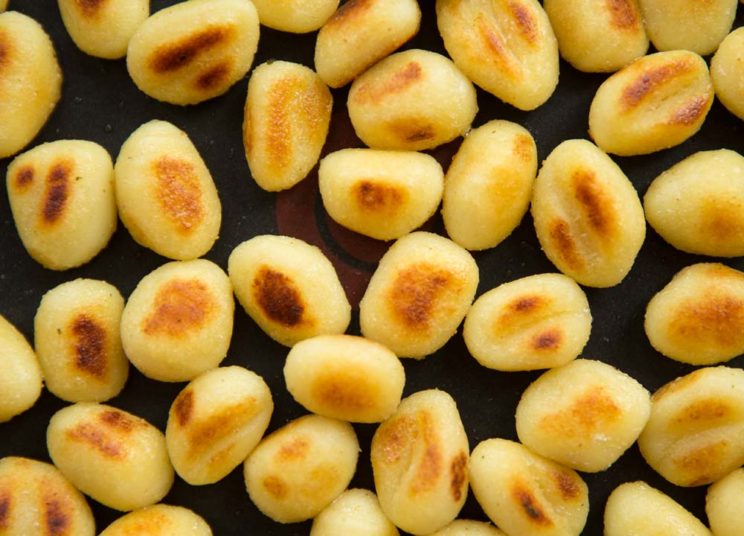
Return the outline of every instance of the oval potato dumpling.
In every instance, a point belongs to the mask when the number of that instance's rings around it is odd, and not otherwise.
[[[250,0],[190,0],[160,10],[142,23],[130,40],[127,53],[127,69],[137,87],[147,95],[158,100],[179,105],[196,104],[223,94],[247,73],[253,61],[259,38],[259,21],[257,11]]]
[[[120,217],[135,241],[163,256],[179,260],[194,259],[207,253],[217,239],[221,223],[221,203],[211,175],[203,160],[187,134],[170,123],[156,120],[142,125],[131,134],[122,146],[115,165],[116,199]]]
[[[485,522],[461,519],[454,521],[442,529],[441,529],[430,536],[508,536],[503,532],[490,524]]]
[[[42,144],[16,157],[8,167],[6,183],[11,208],[18,233],[29,255],[45,267],[54,270],[64,270],[82,265],[97,255],[108,243],[116,228],[117,220],[113,167],[110,155],[104,148],[93,142],[81,140],[61,140]]]
[[[596,287],[611,287],[621,282],[631,269],[645,238],[646,225],[642,206],[634,186],[613,160],[590,142],[585,140],[568,140],[557,146],[543,163],[534,186],[531,210],[537,235],[544,252],[558,269],[582,285]]]
[[[405,236],[394,243],[382,258],[372,277],[359,306],[361,331],[364,336],[385,345],[400,357],[422,358],[438,350],[454,335],[473,301],[479,278],[478,266],[471,255],[455,243],[441,236],[426,232],[416,232]]]
[[[87,54],[106,59],[119,59],[126,55],[130,38],[149,15],[150,8],[148,0],[57,0],[63,22],[70,36],[78,48]]]
[[[6,422],[33,406],[41,394],[42,386],[42,372],[35,352],[24,336],[4,317],[0,314],[0,368],[3,372],[0,376],[0,393],[4,393],[0,400],[0,423]]]
[[[432,156],[422,153],[403,151],[386,151],[370,149],[345,149],[327,155],[321,162],[319,170],[319,188],[324,206],[331,218],[341,225],[359,233],[381,240],[398,239],[424,224],[435,212],[441,201],[444,184],[444,173],[440,165]]]
[[[136,535],[145,536],[212,536],[211,529],[204,519],[193,511],[183,507],[163,504],[158,504],[151,506],[145,507],[129,513],[112,522],[99,536],[131,536]]]
[[[584,348],[590,336],[592,318],[586,295],[573,280],[561,274],[538,274],[503,284],[481,295],[474,303],[466,316],[463,328],[463,337],[469,351],[481,365],[497,370],[507,371],[530,370],[555,367],[565,364],[576,358]]]
[[[537,168],[537,152],[534,140],[528,131],[516,123],[500,120],[493,120],[469,132],[454,157],[446,173],[442,213],[447,234],[458,244],[469,250],[481,250],[494,247],[506,238],[519,224],[528,209]]]
[[[236,366],[230,366],[207,371],[196,378],[179,393],[170,408],[165,436],[170,458],[178,475],[191,485],[211,484],[222,479],[243,461],[259,442],[268,426],[274,407],[270,390],[262,378],[249,370]]]
[[[534,452],[572,468],[585,472],[597,472],[607,469],[634,443],[648,421],[651,409],[650,394],[640,383],[614,367],[599,361],[578,359],[568,364],[545,372],[524,391],[516,410],[516,428],[520,441]]]
[[[330,123],[333,99],[329,90],[315,72],[303,65],[282,61],[271,61],[258,66],[250,77],[244,111],[243,138],[246,157],[253,178],[260,187],[268,191],[277,191],[290,188],[306,177],[317,162],[326,139]]]
[[[174,472],[169,459],[164,436],[158,429],[143,419],[125,411],[107,405],[92,403],[77,403],[59,410],[52,416],[47,429],[47,447],[51,458],[55,465],[76,488],[102,504],[116,510],[127,511],[157,503],[169,492],[174,479]]]
[[[404,399],[394,414],[379,426],[372,439],[370,453],[375,486],[382,510],[397,527],[416,535],[430,534],[442,528],[454,520],[465,502],[468,491],[468,440],[455,402],[449,394],[436,388],[415,393]]]
[[[124,354],[120,334],[121,317],[124,306],[124,300],[116,287],[103,281],[88,279],[77,279],[62,284],[45,293],[34,318],[34,330],[35,346],[47,388],[57,397],[70,402],[101,402],[117,396],[123,388],[128,376],[129,362]]]
[[[167,263],[148,274],[140,281],[126,303],[122,316],[121,331],[122,342],[126,354],[134,366],[147,377],[160,381],[173,382],[187,381],[206,371],[217,367],[227,354],[233,330],[234,303],[229,279],[219,266],[204,258],[191,261],[178,261]]]
[[[280,1],[274,0],[252,0],[257,11],[261,24],[273,29],[294,33],[306,33],[318,30],[333,14],[339,5],[339,0],[284,0]]]
[[[713,484],[707,489],[705,508],[709,523],[713,532],[716,536],[739,536],[741,529],[744,525],[744,512],[741,508],[741,498],[744,494],[744,469],[739,468]]]
[[[91,509],[83,496],[53,465],[28,458],[10,456],[0,459],[0,529],[3,535],[43,535],[58,536],[92,536],[96,535],[94,518]]]
[[[744,370],[720,366],[699,369],[662,386],[652,397],[651,415],[647,425],[638,439],[641,454],[650,466],[670,482],[683,487],[699,486],[713,482],[723,477],[744,463]]]
[[[340,495],[314,519],[309,536],[333,536],[342,535],[365,536],[399,536],[399,531],[382,511],[376,495],[370,491],[363,489],[348,489]]]
[[[306,520],[316,516],[346,489],[356,470],[359,446],[354,430],[350,424],[315,415],[306,415],[287,424],[262,440],[245,461],[244,476],[248,494],[260,511],[275,521],[282,523],[292,523]]]
[[[657,534],[674,534],[680,536],[712,536],[710,531],[692,514],[670,497],[641,481],[620,484],[611,494],[607,501],[604,514],[604,536],[646,535]]]
[[[42,27],[33,19],[23,14],[12,11],[4,14],[0,8],[0,50],[2,54],[0,64],[0,125],[4,125],[0,132],[0,159],[13,155],[21,150],[33,140],[44,125],[54,109],[61,96],[62,73],[51,40]]]
[[[228,271],[237,299],[248,314],[268,336],[281,344],[291,347],[299,341],[319,335],[340,334],[345,332],[351,320],[351,307],[333,266],[320,249],[295,238],[285,236],[264,235],[253,238],[237,246],[232,252],[228,261]]]
[[[347,102],[349,116],[357,136],[369,147],[377,149],[408,150],[416,151],[432,148],[452,140],[468,131],[478,109],[475,90],[471,82],[463,75],[449,58],[431,51],[412,49],[389,56],[375,65],[354,81],[350,89]]]
[[[603,0],[599,2],[595,0],[545,0],[544,7],[557,38],[561,56],[578,70],[589,72],[614,72],[646,54],[649,45],[649,41],[645,31],[638,0]]]
[[[547,15],[537,0],[436,0],[437,22],[445,47],[457,66],[477,85],[502,100],[522,110],[533,110],[547,101],[557,87],[559,70],[559,58],[557,41]]]
[[[316,70],[325,83],[334,88],[342,87],[353,80],[373,65],[393,52],[414,36],[419,30],[421,15],[420,7],[415,0],[347,0],[320,29],[316,40],[314,60]]]
[[[311,412],[331,418],[352,422],[370,423],[383,421],[395,411],[400,402],[405,381],[405,371],[397,356],[384,346],[361,337],[346,335],[323,335],[298,342],[289,352],[283,369],[287,388],[293,398]]]
[[[744,121],[744,52],[744,28],[738,28],[729,34],[721,43],[711,61],[710,70],[712,81],[717,99],[732,113]]]
[[[589,115],[589,133],[599,147],[607,152],[623,156],[647,154],[678,145],[694,135],[701,127],[713,102],[713,87],[705,60],[693,52],[679,50],[652,54],[640,58],[611,76],[599,87],[591,104]]]

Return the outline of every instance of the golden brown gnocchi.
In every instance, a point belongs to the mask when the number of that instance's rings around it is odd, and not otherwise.
[[[129,513],[112,522],[99,536],[212,536],[211,528],[202,517],[187,508],[162,504],[151,505]]]
[[[731,113],[744,120],[744,69],[744,28],[738,28],[730,33],[721,43],[711,61],[710,68],[711,76],[716,96],[719,100]]]
[[[284,0],[280,1],[272,0],[252,0],[257,11],[261,24],[273,29],[294,33],[305,33],[317,30],[332,16],[339,4],[339,0]]]
[[[5,422],[22,413],[33,406],[41,394],[42,386],[42,372],[36,355],[33,349],[26,339],[4,316],[0,315],[0,370],[4,370],[0,377],[0,391],[3,395],[0,399],[0,423]]]
[[[457,519],[442,529],[432,534],[432,536],[507,536],[503,532],[489,523],[462,519]]]
[[[710,526],[715,536],[738,536],[744,524],[744,513],[740,506],[740,500],[744,493],[744,468],[738,468],[710,486],[707,491],[705,508]]]
[[[310,536],[330,536],[343,535],[366,536],[400,536],[397,529],[382,511],[375,493],[362,489],[349,489],[344,492],[319,514],[314,519],[310,532]]]

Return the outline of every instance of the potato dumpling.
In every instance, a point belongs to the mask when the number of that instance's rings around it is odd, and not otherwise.
[[[468,491],[468,440],[455,401],[444,391],[430,389],[412,394],[403,400],[395,413],[378,427],[372,439],[370,453],[375,486],[382,510],[394,524],[407,532],[417,535],[430,534],[453,521],[465,502]]]
[[[245,461],[244,476],[248,494],[260,511],[275,521],[282,523],[292,523],[306,520],[316,516],[346,489],[356,469],[359,446],[354,430],[350,424],[315,415],[306,415],[287,424],[262,440]]]
[[[739,536],[744,525],[744,512],[741,507],[741,498],[744,494],[744,469],[738,468],[709,487],[707,492],[705,510],[713,533],[717,536]]]
[[[414,232],[396,241],[382,258],[372,277],[359,306],[361,331],[365,337],[382,343],[400,357],[423,358],[441,348],[454,335],[473,301],[479,278],[478,266],[471,255],[455,243],[441,236],[426,232]]]
[[[649,44],[644,27],[638,0],[603,0],[599,2],[595,0],[545,0],[544,6],[556,35],[561,56],[578,70],[589,72],[614,72],[646,54]]]
[[[262,378],[249,370],[236,366],[231,366],[207,371],[196,378],[179,393],[170,408],[165,436],[170,458],[178,475],[191,485],[211,484],[223,478],[242,462],[259,442],[268,426],[274,407],[270,390]]]
[[[650,394],[639,382],[612,366],[599,361],[579,359],[544,373],[525,390],[516,409],[516,428],[520,441],[535,452],[572,468],[586,472],[597,472],[607,469],[634,443],[648,421],[651,409]]]
[[[687,487],[704,485],[718,480],[744,463],[744,370],[720,366],[700,369],[667,384],[655,392],[652,398],[651,414],[647,425],[638,439],[641,453],[649,465],[666,479],[676,485]]]
[[[609,496],[604,513],[604,536],[659,535],[673,534],[677,536],[712,536],[710,531],[692,514],[670,497],[641,481],[620,484]]]
[[[528,131],[516,123],[500,120],[493,120],[468,133],[453,159],[446,174],[442,213],[447,233],[455,242],[469,250],[481,250],[494,247],[506,238],[519,224],[528,208],[537,169],[537,152],[534,140]]]
[[[47,388],[57,397],[70,402],[90,401],[99,402],[112,398],[121,392],[128,377],[129,363],[123,351],[120,334],[121,317],[124,306],[124,300],[116,287],[103,281],[88,279],[77,279],[62,284],[50,290],[43,296],[34,320],[34,330],[35,346]]]
[[[432,534],[431,536],[507,536],[503,532],[489,523],[477,521],[459,519],[454,521],[442,529]]]
[[[505,371],[531,370],[547,368],[563,365],[576,358],[584,348],[590,336],[592,317],[586,296],[582,290],[572,279],[560,274],[538,274],[502,284],[480,296],[473,304],[466,317],[463,328],[463,337],[470,353],[485,367]]]
[[[39,132],[54,109],[61,96],[62,75],[51,40],[42,27],[33,19],[23,14],[11,11],[3,14],[0,8],[0,49],[2,53],[0,65],[0,123],[3,127],[0,131],[0,159],[13,155],[25,147]]]
[[[211,175],[198,151],[185,132],[168,122],[155,120],[144,124],[134,131],[122,146],[115,165],[116,200],[120,217],[135,241],[163,256],[179,260],[194,259],[207,253],[217,239],[221,223],[221,203]]]
[[[389,417],[395,410],[400,402],[405,381],[405,371],[397,356],[384,346],[361,337],[346,335],[322,335],[299,342],[289,351],[284,368],[284,376],[287,388],[294,399],[310,411],[327,417],[352,422],[379,422]]]
[[[399,531],[385,515],[382,511],[376,495],[370,491],[362,489],[349,489],[339,496],[314,519],[309,536],[335,536],[342,535],[365,536],[399,536]]]
[[[347,0],[320,29],[316,41],[314,61],[319,75],[330,87],[337,88],[346,85],[373,65],[393,52],[417,33],[420,25],[421,13],[418,3],[414,0]]]
[[[306,33],[316,31],[332,16],[339,4],[339,0],[253,0],[261,24],[273,29],[294,33]]]
[[[322,160],[319,170],[319,188],[324,206],[331,218],[341,225],[359,233],[381,240],[397,239],[421,226],[434,214],[442,199],[444,183],[444,173],[440,164],[428,154],[405,151],[386,151],[370,149],[345,149],[330,154]]]
[[[204,519],[193,511],[183,507],[163,504],[157,504],[152,506],[145,507],[129,513],[112,522],[99,536],[212,536],[211,529]]]
[[[179,105],[196,104],[223,94],[247,73],[253,61],[259,38],[259,19],[255,8],[250,0],[189,0],[160,10],[142,23],[130,40],[127,53],[127,69],[137,87],[149,96],[161,101]]]
[[[694,365],[707,365],[728,361],[744,352],[744,273],[717,263],[699,263],[682,269],[667,285],[652,298],[647,307],[644,326],[651,345],[662,354],[672,359]]]
[[[634,186],[613,160],[590,142],[585,140],[568,140],[556,147],[544,162],[535,182],[531,210],[537,235],[544,252],[560,271],[586,286],[597,287],[609,287],[619,284],[631,269],[645,238],[646,225],[642,206]]]
[[[378,63],[354,81],[349,92],[347,104],[350,119],[358,137],[371,148],[414,151],[432,148],[452,140],[468,131],[478,109],[475,90],[471,82],[463,75],[449,58],[431,51],[413,49],[391,55]]]
[[[547,15],[537,0],[436,0],[437,22],[445,47],[457,66],[477,85],[504,101],[522,110],[532,110],[543,104],[553,93],[558,83],[559,65],[558,44]]]
[[[314,71],[302,65],[283,61],[271,61],[258,66],[250,77],[244,111],[243,138],[246,157],[252,176],[258,185],[265,190],[276,191],[290,188],[306,177],[318,160],[328,132],[333,102],[332,94]]]
[[[122,511],[129,511],[156,503],[168,493],[174,480],[174,472],[169,459],[164,436],[161,431],[143,419],[125,411],[106,405],[94,403],[77,403],[59,410],[52,416],[47,429],[47,447],[51,458],[55,465],[76,488],[107,507]]]
[[[81,140],[62,140],[42,144],[16,157],[8,167],[6,181],[10,205],[20,238],[31,257],[48,269],[63,270],[79,266],[89,261],[105,247],[116,228],[117,220],[113,166],[110,155],[104,148],[93,142]]]
[[[236,297],[247,313],[269,337],[286,346],[292,346],[299,341],[319,335],[344,333],[351,320],[351,307],[333,266],[320,249],[295,238],[285,236],[261,235],[237,245],[229,257],[228,270]]]
[[[732,113],[744,121],[744,52],[744,28],[738,28],[729,34],[721,43],[711,61],[710,70],[713,86],[718,100]]]
[[[78,48],[89,55],[106,59],[118,59],[125,56],[130,38],[149,15],[149,0],[57,0],[63,22],[70,36]]]
[[[5,422],[32,407],[41,394],[42,384],[42,374],[37,357],[33,349],[24,336],[4,317],[0,314],[0,368],[3,372],[0,377],[0,423]]]
[[[685,49],[704,56],[715,51],[719,44],[730,30],[736,14],[737,0],[706,0],[702,3],[698,0],[639,0],[647,33],[657,50],[662,51]]]
[[[0,459],[0,529],[2,535],[92,536],[96,535],[94,518],[90,508],[82,494],[52,465],[27,458],[10,456]]]
[[[623,156],[647,154],[678,145],[694,135],[701,127],[713,102],[713,87],[705,60],[693,52],[679,50],[652,54],[640,58],[611,76],[599,87],[591,104],[589,115],[589,133],[599,147],[607,152]]]
[[[232,334],[234,310],[234,304],[230,282],[226,274],[215,264],[207,260],[200,259],[191,261],[177,261],[165,264],[144,277],[130,296],[122,314],[121,333],[123,346],[126,354],[134,366],[147,377],[157,380],[171,382],[187,381],[208,370],[217,367],[227,354]]]

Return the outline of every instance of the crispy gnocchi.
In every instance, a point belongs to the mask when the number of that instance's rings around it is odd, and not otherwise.
[[[34,350],[23,335],[4,316],[0,315],[0,368],[3,372],[0,376],[0,392],[4,394],[0,399],[0,423],[6,422],[29,409],[33,406],[41,394],[42,386],[42,371]]]
[[[315,517],[310,532],[310,536],[332,536],[343,535],[366,536],[399,536],[399,531],[382,511],[376,495],[370,491],[359,488],[346,490],[327,507]]]
[[[744,469],[740,468],[733,471],[709,487],[706,496],[705,509],[712,532],[717,536],[738,536],[744,524],[744,514],[740,505],[740,500],[744,493]]]
[[[157,504],[133,511],[112,522],[99,536],[130,536],[134,535],[149,536],[212,536],[211,529],[204,519],[193,511],[183,507],[163,504]]]
[[[285,0],[281,1],[271,0],[252,0],[257,12],[261,24],[273,29],[294,33],[307,33],[317,30],[333,15],[339,4],[339,0]]]
[[[526,129],[516,123],[500,120],[493,120],[469,132],[454,157],[446,173],[443,197],[442,215],[447,233],[456,243],[469,250],[481,250],[494,247],[506,238],[519,224],[528,209],[537,168],[537,151],[534,139]]]
[[[430,536],[507,536],[502,531],[490,524],[485,522],[461,519],[457,519],[442,529],[441,529]]]
[[[354,430],[350,424],[315,415],[306,415],[288,423],[265,438],[247,458],[244,465],[244,477],[249,496],[260,511],[275,521],[282,523],[290,523],[302,521],[315,517],[337,498],[347,487],[356,469],[359,446]]]
[[[744,78],[744,38],[744,28],[738,28],[730,33],[721,43],[711,61],[710,70],[712,81],[716,96],[721,103],[732,113],[741,119],[744,120]]]
[[[319,188],[324,207],[332,219],[341,225],[359,233],[381,240],[397,239],[421,226],[434,214],[442,199],[444,184],[444,173],[440,165],[433,157],[423,153],[404,151],[388,151],[369,149],[344,149],[327,155],[322,161],[319,170]]]
[[[259,19],[256,9],[250,0],[191,0],[173,5],[159,11],[144,21],[130,39],[127,52],[127,68],[132,79],[138,88],[152,98],[173,104],[184,105],[196,104],[223,94],[247,73],[253,61],[259,38]]]
[[[198,151],[185,132],[168,122],[155,120],[144,124],[134,131],[124,143],[116,160],[115,171],[116,200],[121,219],[135,241],[163,256],[178,260],[190,260],[201,256],[208,252],[217,239],[221,223],[221,203],[211,175]]]
[[[415,151],[429,149],[450,141],[468,131],[478,109],[475,90],[471,82],[466,78],[449,58],[434,52],[418,49],[413,49],[388,56],[355,80],[350,89],[347,101],[348,113],[357,136],[368,146],[376,149],[409,150]]]
[[[52,416],[47,429],[47,447],[53,463],[75,487],[98,502],[116,510],[128,511],[157,503],[169,492],[174,479],[174,472],[169,459],[164,436],[158,429],[143,419],[125,411],[106,405],[94,403],[77,403],[59,410]]]
[[[191,380],[203,372],[217,367],[227,354],[232,334],[234,310],[231,284],[227,276],[219,266],[204,258],[191,261],[176,261],[165,264],[151,272],[142,279],[130,296],[122,313],[121,334],[124,351],[131,362],[145,376],[159,381],[176,382]]]

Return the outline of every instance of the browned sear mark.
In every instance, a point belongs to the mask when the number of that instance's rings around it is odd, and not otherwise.
[[[536,350],[553,350],[559,347],[561,342],[562,336],[561,332],[557,329],[551,329],[540,333],[535,336],[532,341],[532,347]]]
[[[522,35],[527,42],[534,44],[537,40],[537,24],[530,10],[520,1],[511,1],[508,5],[520,34]]]
[[[262,483],[267,492],[271,495],[278,499],[282,499],[286,497],[288,493],[287,487],[281,478],[273,475],[265,477]]]
[[[640,74],[628,85],[624,89],[622,93],[621,99],[625,106],[626,110],[634,108],[640,104],[643,99],[667,82],[696,68],[690,59],[685,58],[674,63],[670,63],[652,67]]]
[[[46,527],[46,534],[50,536],[59,536],[69,534],[69,530],[71,523],[69,509],[69,505],[66,512],[65,505],[60,502],[56,497],[51,496],[44,499],[44,512]]]
[[[180,426],[185,426],[191,418],[194,404],[194,397],[193,393],[190,389],[186,389],[179,394],[173,404],[173,411]]]
[[[527,295],[525,296],[521,296],[516,299],[507,306],[512,313],[520,313],[524,314],[531,313],[541,308],[544,304],[545,300],[542,296],[534,295]]]
[[[410,61],[385,79],[378,81],[372,81],[360,86],[355,97],[358,102],[365,102],[378,103],[383,99],[402,92],[409,87],[423,78],[423,71],[419,63],[414,61]]]
[[[391,465],[397,464],[400,461],[404,454],[408,452],[417,432],[417,423],[413,418],[407,415],[402,415],[387,421],[380,427],[375,437],[375,442],[379,449],[381,461],[386,464]]]
[[[468,457],[466,453],[460,452],[452,461],[450,467],[451,477],[450,486],[453,497],[456,502],[462,498],[462,493],[467,477],[467,471]]]
[[[299,291],[292,280],[287,276],[268,267],[261,267],[252,283],[254,297],[262,311],[270,319],[288,327],[294,327],[304,322],[305,305]]]
[[[584,264],[570,230],[568,223],[561,219],[556,219],[550,224],[549,235],[551,240],[554,244],[558,254],[565,263],[571,268],[576,270],[582,268]]]
[[[19,169],[15,176],[15,185],[17,190],[22,191],[30,187],[33,181],[35,173],[33,166],[27,165]]]
[[[74,354],[76,357],[75,364],[77,368],[98,378],[106,376],[107,364],[105,349],[107,334],[104,328],[99,325],[93,317],[82,314],[74,319],[70,328],[75,340],[73,346]]]
[[[149,335],[165,335],[171,337],[180,337],[189,331],[201,328],[215,312],[217,305],[213,296],[206,284],[197,279],[175,279],[162,285],[155,298],[152,313],[143,321],[143,331]]]
[[[6,489],[0,491],[0,529],[7,529],[9,524],[10,513],[12,501],[10,492]]]
[[[713,422],[718,421],[732,415],[735,411],[725,400],[709,399],[702,399],[691,403],[687,406],[674,418],[674,422],[679,425],[691,424],[696,423],[709,424]]]
[[[202,193],[198,177],[193,164],[188,161],[167,156],[163,156],[154,162],[153,167],[157,181],[156,185],[157,197],[163,210],[176,225],[178,231],[182,234],[189,234],[204,218],[204,209],[202,205]]]
[[[402,204],[406,195],[400,188],[377,181],[362,179],[354,185],[352,194],[358,205],[361,209],[371,212],[377,212],[394,213]]]
[[[105,457],[117,459],[121,459],[125,454],[121,444],[111,439],[101,431],[101,429],[90,423],[81,423],[67,432],[67,436],[74,441],[87,444],[95,449]]]
[[[594,386],[587,389],[573,400],[569,406],[547,415],[541,421],[541,426],[552,430],[565,437],[589,436],[607,424],[617,420],[622,414],[621,410],[615,402],[613,398],[606,393],[604,388],[600,386]]]
[[[581,493],[581,487],[577,478],[564,470],[557,470],[554,475],[557,486],[562,498],[566,500],[574,499],[579,497]]]
[[[312,387],[314,396],[328,406],[342,410],[361,411],[374,406],[374,398],[373,387],[363,378],[354,378],[347,374],[336,372],[330,372],[317,378]]]
[[[363,15],[372,5],[372,0],[348,0],[340,6],[327,22],[324,28],[324,31],[330,31],[335,28],[343,25]]]
[[[124,432],[129,432],[142,423],[139,422],[122,411],[114,410],[105,410],[99,416],[99,420],[105,425],[113,429]]]
[[[54,223],[62,217],[65,211],[70,192],[70,183],[72,171],[72,163],[68,161],[58,161],[51,166],[46,181],[46,188],[43,197],[44,201],[42,213],[42,218],[45,223],[50,224]]]
[[[152,55],[150,63],[152,69],[159,74],[176,71],[192,63],[201,54],[227,41],[231,33],[229,28],[211,27],[194,34],[187,36],[178,42],[160,47]]]
[[[443,474],[445,469],[440,440],[434,428],[430,414],[425,411],[419,411],[417,415],[417,438],[419,442],[423,443],[424,451],[419,461],[411,483],[410,494],[415,495],[432,489],[437,483]]]
[[[75,0],[75,2],[84,16],[91,18],[96,16],[101,11],[103,6],[108,0]]]
[[[195,83],[196,88],[205,91],[210,91],[225,85],[231,71],[231,65],[227,62],[222,62],[210,68],[198,76]]]
[[[639,14],[630,0],[606,0],[606,5],[610,13],[612,25],[623,30],[634,30],[639,27],[640,21]]]
[[[695,123],[705,114],[709,107],[710,102],[710,98],[707,94],[702,96],[699,96],[688,102],[683,106],[675,110],[670,121],[671,124],[688,126]]]
[[[10,53],[11,47],[8,39],[4,31],[0,30],[0,71],[9,63]]]
[[[513,495],[531,522],[541,526],[550,526],[554,524],[552,522],[543,511],[534,495],[527,489],[520,485],[516,485],[512,491]]]
[[[452,273],[444,269],[425,263],[420,263],[408,267],[400,271],[391,286],[387,297],[388,303],[396,317],[407,327],[413,330],[428,330],[438,312],[437,307],[439,301],[447,294],[455,295],[461,290],[462,284]]]
[[[744,301],[735,296],[729,295],[722,291],[710,288],[705,294],[701,294],[699,298],[689,300],[671,313],[670,332],[677,338],[698,342],[705,341],[726,347],[737,346],[744,338]]]
[[[282,445],[278,451],[277,455],[277,459],[283,461],[303,459],[307,455],[311,446],[309,441],[304,437],[295,437],[293,440]]]
[[[610,232],[613,221],[612,204],[606,195],[593,172],[582,170],[578,170],[572,175],[572,179],[575,198],[579,203],[582,208],[591,228],[601,235],[606,235]]]

